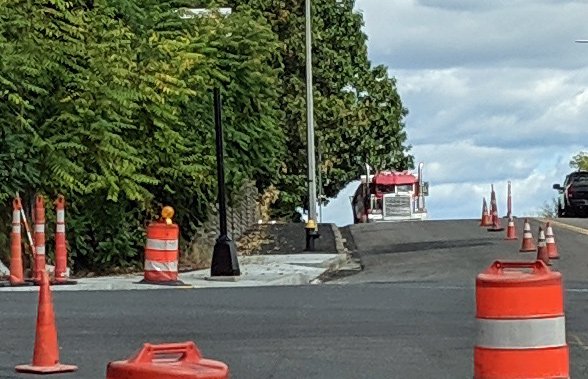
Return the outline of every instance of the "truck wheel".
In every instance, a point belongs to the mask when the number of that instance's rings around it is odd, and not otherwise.
[[[576,217],[575,211],[574,211],[570,208],[566,206],[564,209],[563,213],[563,217],[569,218],[572,217]]]

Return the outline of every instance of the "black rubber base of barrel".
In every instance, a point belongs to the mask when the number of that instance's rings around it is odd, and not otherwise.
[[[174,286],[185,286],[187,285],[183,282],[179,280],[173,281],[160,282],[145,280],[147,279],[142,279],[141,281],[133,283],[136,284],[148,284],[155,285]]]

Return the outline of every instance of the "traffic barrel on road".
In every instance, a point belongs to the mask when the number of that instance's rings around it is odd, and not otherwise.
[[[145,253],[144,268],[144,279],[139,283],[150,284],[173,285],[184,285],[184,283],[178,279],[179,241],[179,226],[171,222],[170,218],[165,218],[165,222],[160,221],[152,222],[148,225],[146,231],[147,237],[144,253]]]
[[[551,271],[543,261],[538,260],[533,262],[516,262],[496,261],[476,278],[476,308],[477,336],[474,351],[474,379],[561,378],[569,378],[569,349],[566,342],[562,279],[561,273]]]
[[[158,345],[147,343],[133,356],[127,360],[108,362],[107,371],[106,379],[229,379],[229,367],[222,362],[204,358],[194,342],[190,341],[182,343],[160,344]]]

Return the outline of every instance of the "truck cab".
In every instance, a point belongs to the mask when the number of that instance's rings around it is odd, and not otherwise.
[[[426,219],[427,213],[424,196],[428,196],[428,183],[424,183],[410,171],[391,171],[387,170],[361,176],[361,182],[354,194],[350,199],[353,209],[354,223],[412,220],[421,220]],[[422,163],[419,167],[420,176],[422,179]]]
[[[558,199],[557,217],[588,217],[588,171],[579,170],[568,174],[565,179],[563,185],[557,184],[553,184],[553,189],[558,190],[559,194]]]

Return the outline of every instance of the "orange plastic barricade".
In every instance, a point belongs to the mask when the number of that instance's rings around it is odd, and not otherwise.
[[[566,341],[562,280],[561,273],[551,271],[543,261],[538,260],[533,262],[510,262],[496,261],[476,278],[476,306],[477,338],[474,350],[474,379],[569,378],[569,351]]]
[[[229,368],[225,363],[218,361],[203,358],[198,348],[194,342],[190,342],[154,345],[146,342],[136,354],[127,360],[109,362],[107,368],[106,379],[221,379],[229,379]]]
[[[144,278],[140,283],[151,284],[174,285],[185,285],[182,281],[178,280],[179,239],[179,226],[173,223],[169,224],[162,222],[152,222],[147,227],[147,238],[145,247]]]

